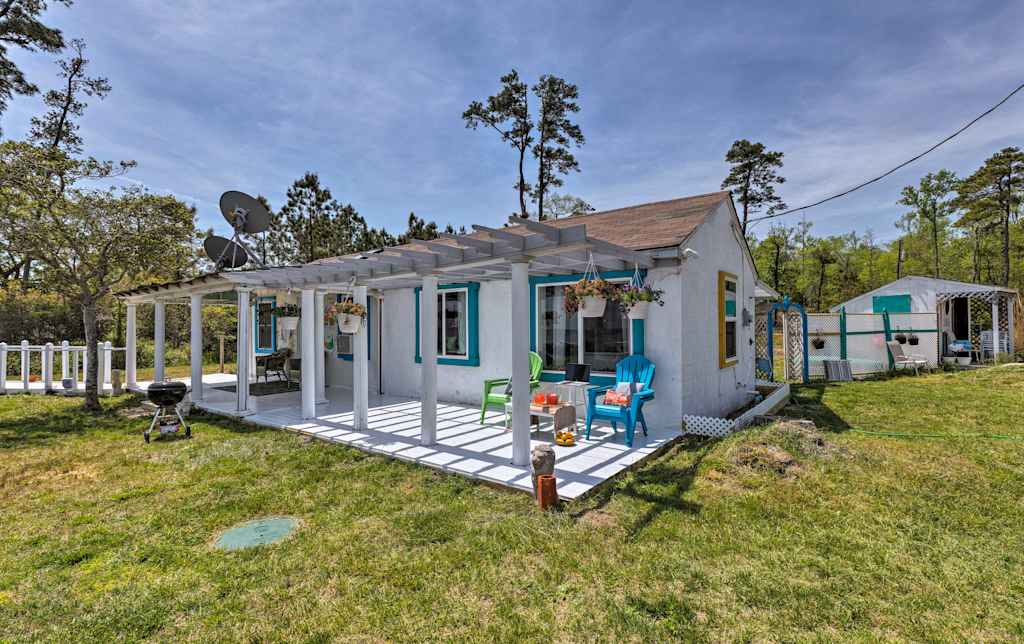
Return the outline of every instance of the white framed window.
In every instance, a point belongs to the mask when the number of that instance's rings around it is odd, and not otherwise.
[[[467,333],[468,309],[468,289],[464,288],[438,290],[437,299],[437,320],[438,324],[437,349],[438,357],[466,358],[468,350]]]
[[[578,280],[570,280],[565,282],[537,284],[535,293],[536,311],[535,327],[537,352],[541,355],[546,370],[561,371],[570,363],[590,364],[592,373],[614,373],[618,362],[632,352],[630,323],[625,311],[619,302],[608,302],[603,315],[595,318],[583,318],[581,311],[569,315],[565,310],[565,287]],[[629,278],[607,280],[616,283],[627,283]]]
[[[718,312],[719,334],[719,364],[720,368],[730,367],[737,362],[737,313],[738,281],[736,275],[719,270],[718,277]]]
[[[437,326],[436,351],[439,364],[473,367],[478,367],[480,363],[479,352],[479,282],[438,285],[436,322]],[[420,322],[422,288],[414,288],[415,303],[415,363],[422,363],[421,347],[423,342],[428,340],[421,335]]]

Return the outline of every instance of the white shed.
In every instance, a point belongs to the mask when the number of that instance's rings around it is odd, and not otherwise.
[[[935,313],[940,337],[940,349],[944,354],[951,344],[957,341],[970,343],[972,350],[982,355],[993,355],[995,346],[1002,353],[1014,353],[1014,309],[1019,297],[1017,291],[1010,288],[909,275],[832,307],[833,312],[844,310],[848,313]]]

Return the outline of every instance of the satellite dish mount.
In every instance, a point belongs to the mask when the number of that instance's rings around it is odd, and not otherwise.
[[[204,249],[218,271],[229,268],[240,268],[250,261],[261,269],[266,267],[242,239],[241,234],[257,234],[268,229],[270,222],[270,214],[266,207],[256,199],[247,194],[237,191],[227,191],[220,197],[219,206],[222,214],[233,230],[231,239],[213,235],[204,240]]]

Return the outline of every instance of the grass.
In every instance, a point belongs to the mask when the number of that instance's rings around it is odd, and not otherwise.
[[[181,365],[165,365],[165,377],[170,378],[182,378],[191,376],[191,367],[187,364]],[[148,381],[153,379],[154,373],[154,368],[150,367],[137,369],[137,381]],[[220,373],[219,364],[215,363],[208,363],[203,365],[203,374],[209,374]],[[235,363],[226,363],[224,372],[230,374],[235,374]]]
[[[127,417],[128,399],[107,400],[108,413],[94,417],[78,412],[76,400],[9,395],[0,404],[0,641],[223,640],[585,640],[589,641],[894,639],[899,640],[1011,640],[1024,638],[1024,441],[878,437],[861,431],[1024,434],[1019,421],[1024,368],[1004,368],[797,389],[789,414],[816,419],[832,449],[821,450],[775,427],[756,428],[720,441],[685,442],[585,499],[546,515],[535,510],[530,498],[384,458],[209,417],[195,421],[195,439],[141,442],[144,419]],[[275,513],[297,516],[303,527],[284,543],[225,554],[210,547],[217,534],[237,522]],[[738,455],[766,445],[785,449],[797,462],[784,473],[743,465]]]

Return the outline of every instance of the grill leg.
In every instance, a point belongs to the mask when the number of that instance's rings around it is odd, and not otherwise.
[[[149,437],[159,418],[161,414],[162,409],[158,407],[148,428],[144,433],[144,437],[147,442],[149,441]]]
[[[179,410],[177,404],[174,408],[176,414],[184,429],[189,430],[189,427]]]

